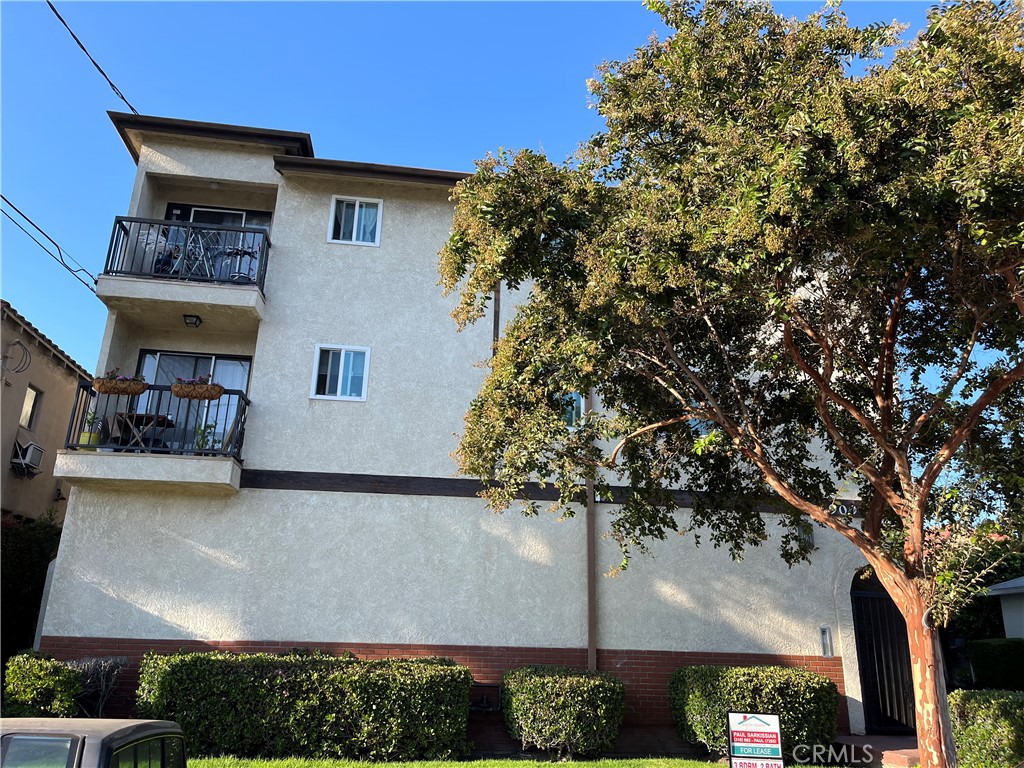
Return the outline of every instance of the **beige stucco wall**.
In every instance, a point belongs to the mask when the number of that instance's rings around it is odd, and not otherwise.
[[[245,447],[246,467],[306,471],[452,476],[455,469],[450,457],[467,405],[478,390],[484,371],[476,365],[490,353],[490,323],[483,322],[459,335],[450,316],[453,299],[443,297],[437,283],[437,254],[450,232],[451,208],[445,188],[374,184],[348,180],[289,176],[282,182],[273,236],[274,246],[266,277],[267,312],[260,328],[249,396],[260,413],[249,422]],[[366,402],[310,399],[316,344],[370,346],[371,356]],[[327,243],[331,199],[336,194],[383,199],[380,247]],[[295,450],[304,444],[315,445],[317,450]]]
[[[75,489],[74,510],[66,525],[44,634],[152,638],[190,638],[563,647],[586,646],[585,526],[582,519],[526,518],[516,513],[493,515],[476,499],[242,489],[236,497],[197,499],[193,497]],[[838,638],[837,602],[847,603],[852,568],[836,565],[844,544],[827,535],[820,541],[814,564],[788,569],[771,546],[749,552],[741,565],[722,551],[679,537],[654,545],[650,555],[638,555],[621,576],[599,576],[599,646],[605,648],[820,655],[819,626],[829,626]],[[617,546],[607,539],[600,544],[600,570],[618,562]]]
[[[32,356],[28,369],[21,373],[4,372],[0,389],[0,448],[3,465],[2,492],[2,510],[36,518],[53,508],[58,522],[63,518],[65,502],[55,500],[58,483],[53,477],[53,468],[57,450],[63,448],[79,377],[77,373],[52,356],[47,348],[37,343],[32,334],[23,330],[16,320],[4,317],[0,338],[0,348],[7,351],[9,342],[19,338],[26,345]],[[15,440],[37,443],[45,450],[38,475],[30,479],[18,476],[10,470],[10,460]],[[19,423],[26,392],[30,384],[41,391],[36,420],[31,429],[22,428]],[[19,358],[18,350],[12,350],[11,365],[15,364]]]

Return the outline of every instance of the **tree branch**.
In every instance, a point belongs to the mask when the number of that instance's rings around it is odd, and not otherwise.
[[[990,385],[973,403],[960,423],[926,467],[920,479],[918,505],[923,505],[931,489],[941,473],[977,424],[983,412],[1005,391],[1015,383],[1024,379],[1024,362],[1021,362]]]

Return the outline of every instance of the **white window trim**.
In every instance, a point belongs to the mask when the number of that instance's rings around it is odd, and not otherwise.
[[[366,198],[349,195],[333,195],[328,219],[327,240],[329,244],[351,245],[369,247],[379,247],[382,229],[383,199]],[[375,236],[375,241],[371,243],[353,240],[336,240],[332,238],[337,208],[337,203],[340,200],[348,201],[357,203],[357,213],[354,226],[358,226],[358,204],[365,203],[377,203],[377,224]]]
[[[310,394],[310,399],[321,400],[360,402],[366,402],[369,385],[369,374],[371,362],[371,348],[367,347],[345,344],[317,344],[314,353]],[[324,395],[316,393],[317,378],[321,354],[324,350],[344,352],[348,351],[365,353],[365,363],[363,377],[363,391],[362,396]]]

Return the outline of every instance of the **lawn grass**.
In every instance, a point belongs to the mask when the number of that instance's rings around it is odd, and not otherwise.
[[[188,762],[189,768],[366,768],[370,765],[381,768],[389,767],[394,768],[551,768],[552,762],[543,761],[512,759],[494,759],[463,761],[418,761],[399,763],[386,763],[370,764],[363,762],[343,760],[320,760],[297,758],[266,760],[223,757],[219,758],[190,758]],[[582,762],[587,768],[710,768],[717,763],[711,762],[665,758],[645,759],[602,759]]]

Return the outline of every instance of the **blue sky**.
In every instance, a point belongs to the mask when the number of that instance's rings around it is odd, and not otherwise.
[[[539,149],[560,160],[602,126],[596,113],[588,107],[587,81],[601,61],[625,58],[653,34],[665,32],[658,18],[637,2],[404,3],[400,2],[54,2],[55,6],[125,96],[141,114],[310,132],[317,157],[470,171],[474,160],[499,147]],[[0,190],[94,275],[101,271],[115,215],[126,215],[136,168],[105,112],[127,110],[43,2],[0,1]],[[4,217],[0,223],[3,297],[90,371],[95,367],[106,314],[105,306]],[[922,2],[848,2],[843,8],[855,23],[899,20],[921,29],[929,4]],[[821,2],[776,2],[778,11],[801,18],[821,7]]]

